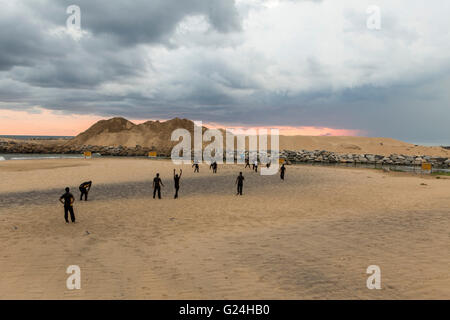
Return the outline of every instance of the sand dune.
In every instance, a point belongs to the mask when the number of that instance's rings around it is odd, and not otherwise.
[[[372,154],[389,155],[393,154],[416,155],[420,155],[439,156],[446,157],[450,156],[450,151],[440,147],[430,147],[415,145],[390,138],[360,137],[328,136],[280,136],[280,149],[295,150],[325,150],[339,153]]]
[[[168,161],[156,161],[132,159],[71,160],[5,161],[0,164],[0,298],[64,299],[97,298],[132,299],[316,299],[450,299],[449,257],[448,252],[450,220],[450,180],[404,174],[389,174],[374,170],[304,166],[288,166],[286,182],[281,183],[278,176],[260,176],[247,170],[243,197],[235,197],[234,178],[242,166],[228,165],[220,166],[218,175],[213,175],[204,164],[196,175],[185,165],[179,200],[173,200],[172,163]],[[94,181],[90,202],[75,202],[78,224],[66,225],[57,199],[67,184],[78,196],[77,185],[88,178]],[[66,268],[70,265],[79,265],[82,271],[82,288],[79,292],[66,290]],[[382,290],[371,291],[366,288],[366,268],[374,263],[382,269]],[[163,200],[151,200],[151,180],[156,172],[160,172],[166,186],[163,190]]]

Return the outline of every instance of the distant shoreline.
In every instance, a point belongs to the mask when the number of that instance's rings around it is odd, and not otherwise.
[[[74,136],[49,136],[31,135],[0,135],[0,138],[8,139],[21,140],[58,140],[63,139],[68,140],[74,138]]]

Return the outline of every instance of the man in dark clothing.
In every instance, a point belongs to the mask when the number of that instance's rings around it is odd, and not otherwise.
[[[268,161],[266,164],[266,168],[269,169],[271,165],[271,161]]]
[[[238,177],[237,177],[235,185],[236,183],[237,187],[237,195],[242,195],[243,187],[243,182],[245,179],[242,174],[242,172],[241,171]]]
[[[182,169],[180,169],[180,175],[176,174],[176,170],[174,168],[174,178],[175,192],[174,199],[177,199],[178,197],[178,193],[180,185],[180,181],[182,174]]]
[[[213,162],[212,165],[213,173],[217,173],[217,166],[218,168],[217,162]]]
[[[70,189],[68,187],[64,190],[67,191],[61,196],[59,200],[64,206],[65,219],[66,223],[69,223],[68,217],[68,213],[70,212],[71,220],[74,224],[75,222],[75,217],[73,208],[73,204],[75,200],[74,196],[70,193]]]
[[[280,176],[281,180],[285,181],[284,180],[284,178],[286,169],[284,164],[283,164],[280,169]]]
[[[194,172],[195,174],[195,172],[199,172],[199,165],[196,161],[192,166],[193,167],[195,167]]]
[[[250,169],[250,163],[248,158],[246,158],[245,163],[245,170],[248,166]]]
[[[164,183],[163,185],[162,181],[159,176],[159,173],[157,173],[157,174],[153,181],[153,189],[154,187],[153,196],[155,200],[156,192],[158,193],[158,198],[161,199],[161,186],[165,187],[164,186]]]
[[[79,188],[80,192],[81,192],[80,200],[81,202],[83,198],[83,194],[85,197],[85,201],[87,201],[88,197],[88,192],[89,192],[92,185],[92,181],[88,181],[90,182],[85,182],[80,185]]]

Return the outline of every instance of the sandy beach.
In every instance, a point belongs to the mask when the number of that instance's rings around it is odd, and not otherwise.
[[[450,179],[403,173],[388,173],[378,170],[300,165],[287,167],[286,181],[282,182],[278,176],[261,176],[238,165],[220,165],[218,173],[214,176],[207,165],[200,165],[200,173],[195,174],[189,165],[184,165],[179,200],[173,200],[173,169],[178,168],[169,161],[140,159],[81,159],[0,161],[0,299],[450,299]],[[77,199],[74,206],[78,223],[66,225],[63,216],[63,206],[57,201],[68,185]],[[66,289],[66,267],[77,264],[81,269],[81,290]],[[366,268],[377,264],[381,269],[381,290],[369,290],[366,286]],[[152,200],[152,180],[156,172],[160,173],[164,184],[162,200]],[[92,179],[94,184],[87,202],[79,202],[79,183]],[[234,182],[240,170],[245,175],[244,196],[236,196]]]

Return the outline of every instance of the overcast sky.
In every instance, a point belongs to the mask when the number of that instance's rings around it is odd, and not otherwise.
[[[297,133],[330,134],[351,134],[392,137],[413,142],[450,142],[450,0],[373,0],[145,0],[123,1],[98,0],[0,0],[0,134],[31,133],[38,126],[47,128],[46,133],[63,134],[61,121],[73,127],[86,125],[92,120],[119,115],[131,119],[164,119],[182,117],[225,126],[280,127],[298,129]],[[81,8],[81,31],[66,29],[67,7],[75,4]],[[381,30],[369,29],[366,20],[372,15],[365,12],[371,4],[381,9]]]

